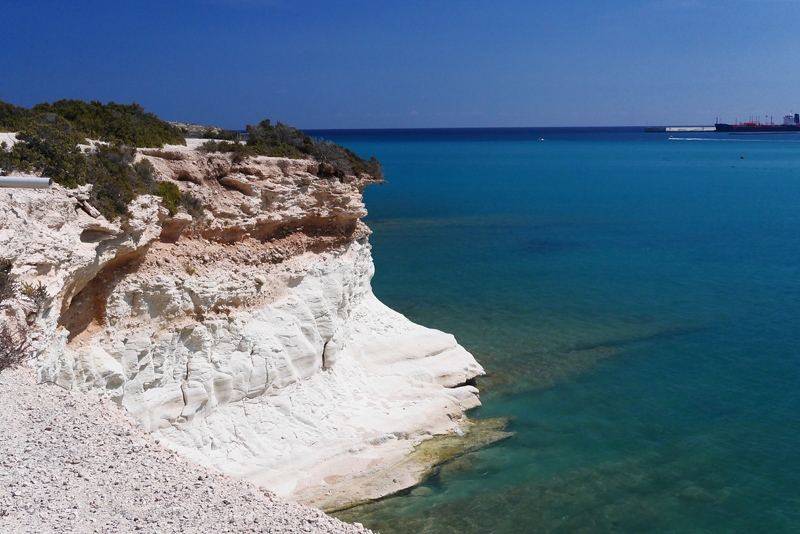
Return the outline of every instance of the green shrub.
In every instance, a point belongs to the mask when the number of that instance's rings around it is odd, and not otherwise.
[[[140,193],[152,192],[156,186],[154,175],[154,169],[152,164],[148,159],[143,159],[133,165],[135,190]]]
[[[156,187],[154,194],[162,198],[162,205],[167,208],[171,216],[177,215],[178,207],[181,199],[181,192],[177,185],[174,182],[158,181]]]
[[[29,326],[34,324],[37,318],[42,312],[49,297],[49,294],[44,286],[40,281],[36,286],[23,282],[20,295],[34,305],[34,310],[27,310],[26,321]]]
[[[147,160],[134,164],[135,151],[132,147],[161,147],[165,143],[186,144],[179,129],[159,119],[135,103],[129,105],[71,100],[61,100],[56,102],[38,104],[29,110],[0,101],[0,129],[16,129],[18,141],[10,151],[0,150],[0,174],[18,171],[39,173],[68,188],[92,183],[92,202],[108,220],[128,216],[127,206],[139,193],[156,193],[173,216],[181,205],[196,219],[204,215],[201,201],[172,187],[154,182],[152,165]],[[208,129],[206,134],[219,138],[202,144],[202,151],[232,153],[235,164],[255,155],[294,158],[314,158],[321,163],[321,173],[342,177],[346,175],[367,173],[378,179],[383,178],[380,164],[375,158],[365,161],[350,150],[327,141],[315,141],[298,129],[279,122],[273,125],[268,118],[253,126],[247,125],[248,139],[246,145],[236,140],[242,135],[228,130]],[[106,140],[110,144],[97,146],[93,152],[84,154],[78,145],[86,142],[86,138]]]
[[[46,302],[49,297],[48,292],[44,286],[40,281],[37,286],[23,282],[21,290],[21,294],[35,306],[35,313],[38,314],[43,310]]]
[[[314,143],[312,155],[320,164],[320,172],[323,174],[342,176],[349,174],[353,174],[354,171],[352,163],[351,152],[343,147],[329,141],[318,141]]]
[[[274,157],[284,157],[296,159],[313,158],[321,164],[321,173],[341,177],[350,174],[360,175],[366,173],[381,181],[384,176],[379,162],[373,157],[367,162],[350,150],[329,141],[312,139],[300,130],[279,122],[273,126],[268,118],[254,126],[247,125],[248,140],[246,144],[215,140],[206,141],[199,149],[206,152],[221,152],[234,154],[234,158],[242,159],[249,156],[260,155]]]
[[[236,142],[209,140],[202,144],[199,148],[200,151],[205,152],[214,152],[231,153],[235,155],[238,155],[243,158],[258,155],[257,150],[252,146]]]
[[[195,197],[190,192],[183,192],[181,196],[179,203],[187,212],[191,216],[195,219],[203,219],[204,215],[204,208],[201,200]]]
[[[18,130],[18,141],[10,151],[0,150],[0,172],[33,172],[48,176],[64,187],[92,184],[91,203],[109,220],[129,216],[127,205],[139,194],[157,194],[173,216],[181,205],[195,218],[203,217],[203,207],[201,202],[188,193],[181,193],[175,184],[154,181],[152,164],[146,159],[134,164],[136,151],[133,147],[161,147],[164,143],[186,144],[177,129],[136,105],[104,104],[94,101],[89,103],[73,100],[62,100],[51,104],[39,104],[30,110],[0,102],[0,127]],[[84,154],[78,145],[86,142],[86,137],[110,140],[110,144],[97,146],[94,151]]]
[[[132,165],[136,151],[132,148],[119,145],[99,146],[91,156],[87,181],[93,184],[92,195],[93,204],[111,221],[119,216],[129,216],[127,205],[140,194],[153,194],[162,198],[162,203],[173,217],[177,212],[179,206],[185,206],[191,216],[201,218],[203,211],[202,204],[189,193],[182,193],[174,182],[158,181],[154,180],[152,164],[146,159]]]
[[[26,172],[36,172],[52,178],[56,182],[68,187],[73,187],[85,183],[86,158],[77,145],[86,141],[74,129],[68,121],[57,115],[51,114],[41,114],[31,120],[17,134],[17,142],[11,151],[0,154],[3,170],[7,172],[14,170]]]
[[[16,132],[23,128],[30,117],[31,113],[25,108],[1,101],[0,102],[0,131],[5,132]]]
[[[140,182],[141,178],[132,165],[135,154],[135,149],[115,144],[113,145],[101,145],[90,155],[86,181],[92,184],[92,203],[108,220],[113,220],[120,216],[129,216],[127,205],[140,193],[147,192],[147,186]]]
[[[301,159],[309,156],[313,147],[313,143],[310,138],[297,129],[279,122],[274,127],[268,118],[255,126],[247,125],[248,139],[246,144],[221,140],[211,140],[203,144],[200,149],[206,152],[217,152],[232,153],[241,157],[246,157],[258,155],[273,157],[285,157],[295,159]]]
[[[26,323],[21,326],[15,322],[9,321],[5,321],[0,324],[0,371],[19,365],[27,358],[29,346],[29,342],[28,333],[29,327]]]
[[[20,324],[15,320],[4,317],[0,324],[0,371],[19,364],[26,358],[29,346],[29,325],[24,323]],[[3,302],[14,297],[17,285],[10,276],[13,265],[9,259],[0,259],[0,309]]]
[[[82,138],[86,137],[111,142],[116,142],[141,148],[160,147],[166,144],[178,144],[185,145],[185,141],[179,129],[165,122],[135,103],[128,105],[112,103],[103,104],[98,101],[86,102],[78,100],[62,100],[52,103],[40,103],[28,109],[0,101],[0,131],[19,131],[25,129],[31,121],[42,115],[56,115],[68,121],[76,132],[80,132]]]
[[[273,146],[265,147],[260,151],[261,155],[272,157],[282,157],[294,159],[302,159],[307,156],[294,146],[281,143]]]
[[[185,141],[179,129],[161,120],[155,115],[145,111],[143,107],[135,103],[128,105],[111,102],[104,104],[98,101],[86,102],[78,100],[61,100],[51,104],[43,103],[35,105],[31,110],[35,113],[51,113],[61,116],[74,124],[75,128],[89,138],[112,142],[118,142],[126,145],[143,148],[152,148],[161,147],[165,144],[176,144],[185,145]]]
[[[160,181],[155,184],[153,194],[162,198],[162,205],[167,208],[171,216],[177,215],[179,207],[184,207],[188,214],[197,220],[203,218],[203,206],[201,201],[188,192],[182,192],[174,182]]]
[[[0,259],[0,305],[4,301],[13,297],[16,289],[16,284],[10,275],[13,265],[10,259]]]
[[[383,180],[383,171],[381,163],[373,156],[364,164],[364,169],[369,175],[378,180]]]
[[[244,140],[242,139],[246,136],[240,132],[236,132],[231,130],[212,127],[206,127],[200,138],[233,141]]]
[[[274,127],[269,119],[265,119],[255,126],[247,125],[246,129],[248,134],[247,145],[253,147],[259,155],[279,157],[288,157],[299,159],[311,154],[313,147],[313,140],[299,129],[278,122]]]

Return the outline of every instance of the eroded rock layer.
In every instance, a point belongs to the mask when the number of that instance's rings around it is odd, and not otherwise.
[[[463,412],[479,404],[477,390],[466,382],[483,371],[472,356],[448,334],[418,326],[380,303],[369,288],[373,270],[361,190],[374,181],[367,177],[320,177],[314,161],[259,157],[236,162],[230,155],[204,153],[180,146],[139,154],[151,160],[159,179],[172,180],[206,205],[203,219],[179,213],[171,218],[157,197],[142,196],[130,206],[131,218],[109,223],[88,204],[88,189],[3,190],[0,205],[0,251],[15,263],[13,273],[19,280],[45,284],[50,297],[37,324],[35,364],[41,380],[110,398],[122,406],[137,424],[180,453],[232,475],[251,480],[280,494],[329,509],[396,491],[417,482],[421,470],[397,468],[418,444],[434,435],[468,432]]]

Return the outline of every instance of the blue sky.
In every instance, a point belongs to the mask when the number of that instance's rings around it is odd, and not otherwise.
[[[304,128],[458,127],[706,124],[772,114],[777,122],[784,113],[800,110],[800,0],[564,0],[560,1],[276,0],[139,0],[87,1],[2,0],[3,40],[0,57],[0,99],[23,106],[64,98],[139,103],[162,118],[237,128],[268,118]]]

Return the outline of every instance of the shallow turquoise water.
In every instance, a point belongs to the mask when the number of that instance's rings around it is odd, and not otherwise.
[[[471,417],[511,416],[512,438],[449,463],[417,489],[339,514],[386,534],[397,532],[800,532],[800,184],[800,136],[737,136],[710,134],[691,139],[623,130],[482,131],[463,132],[325,132],[325,136],[383,162],[388,183],[365,190],[376,270],[373,286],[378,297],[416,322],[451,332],[485,367],[489,375],[479,381],[484,404]]]

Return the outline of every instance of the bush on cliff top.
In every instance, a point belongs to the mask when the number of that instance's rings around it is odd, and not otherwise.
[[[208,152],[221,152],[232,153],[244,156],[253,156],[286,157],[294,159],[301,159],[310,156],[313,149],[313,141],[301,131],[295,128],[279,122],[273,126],[270,120],[266,119],[255,126],[247,125],[247,140],[245,144],[223,140],[212,140],[203,144],[201,149]]]
[[[0,132],[15,132],[20,130],[29,118],[29,111],[25,108],[1,101],[0,102]]]
[[[15,144],[12,151],[0,153],[0,170],[5,171],[39,172],[68,187],[74,187],[85,182],[87,166],[86,158],[77,145],[84,141],[68,121],[59,116],[51,114],[43,114],[27,122],[23,128],[18,131],[17,138],[19,142]]]
[[[200,201],[187,192],[181,193],[175,182],[155,181],[152,163],[145,159],[133,164],[136,153],[135,149],[117,144],[103,146],[99,146],[95,152],[89,155],[88,178],[93,185],[92,192],[92,204],[111,221],[119,216],[125,217],[129,216],[128,205],[140,194],[150,194],[160,197],[163,205],[173,217],[176,214],[179,206],[185,207],[186,211],[195,218],[202,218],[203,208]]]
[[[221,128],[208,127],[207,126],[199,137],[206,139],[211,139],[231,141],[240,141],[246,137],[243,133]]]
[[[17,134],[19,141],[11,152],[0,153],[0,170],[7,171],[36,172],[50,177],[57,183],[69,188],[92,183],[91,202],[108,220],[129,216],[127,205],[141,193],[158,194],[158,188],[153,176],[153,166],[146,160],[134,164],[136,149],[117,143],[97,146],[93,152],[83,153],[77,145],[78,139],[66,120],[60,117],[47,114],[43,120],[31,123]]]
[[[17,133],[17,142],[10,151],[0,150],[0,175],[12,172],[34,172],[50,177],[57,183],[70,188],[85,184],[92,184],[92,204],[109,220],[128,216],[127,206],[139,194],[150,193],[161,197],[172,215],[181,204],[195,217],[202,215],[202,204],[188,193],[180,195],[174,203],[171,198],[172,191],[161,186],[154,180],[152,166],[148,161],[134,162],[136,151],[132,146],[161,146],[165,143],[186,144],[173,127],[146,112],[136,104],[127,106],[111,103],[104,105],[100,103],[62,100],[52,104],[40,104],[29,110],[0,102],[0,125],[14,126]],[[86,142],[86,137],[110,140],[109,145],[98,145],[93,152],[84,153],[78,145]]]
[[[146,111],[138,104],[134,103],[127,105],[111,102],[104,104],[98,101],[86,102],[78,100],[62,100],[51,103],[41,103],[27,109],[0,101],[0,131],[19,131],[42,115],[52,114],[67,120],[71,124],[73,129],[80,137],[120,143],[141,148],[161,147],[165,144],[178,144],[185,145],[185,141],[179,130],[168,123],[161,120],[155,115]]]
[[[223,141],[208,141],[200,149],[210,152],[227,152],[243,157],[259,155],[274,157],[286,157],[295,159],[312,158],[320,163],[320,173],[341,177],[348,175],[360,176],[363,172],[379,180],[383,178],[382,169],[377,159],[373,157],[367,161],[346,148],[328,141],[313,139],[298,129],[279,122],[273,126],[268,118],[255,125],[247,125],[248,140],[245,144]]]
[[[119,216],[128,216],[127,205],[141,193],[150,193],[154,186],[154,180],[152,176],[152,168],[149,163],[141,162],[134,165],[135,150],[118,144],[103,146],[98,146],[96,150],[88,156],[87,182],[92,183],[92,204],[111,221]]]

